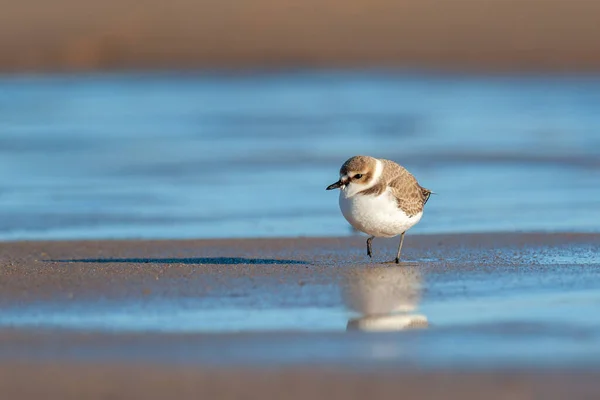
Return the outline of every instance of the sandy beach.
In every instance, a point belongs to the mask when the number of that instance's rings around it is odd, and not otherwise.
[[[431,235],[406,236],[406,263],[398,266],[386,262],[394,252],[395,240],[376,240],[374,263],[366,259],[362,237],[234,240],[7,242],[0,244],[0,306],[0,390],[11,398],[89,399],[142,397],[154,400],[171,394],[183,399],[212,393],[222,398],[259,398],[278,393],[290,398],[372,397],[389,398],[399,393],[424,398],[442,395],[452,399],[478,398],[484,391],[490,399],[517,398],[594,398],[598,396],[600,326],[592,311],[597,303],[599,235],[595,234],[495,234]],[[392,309],[422,314],[430,321],[428,327],[397,332],[359,332],[347,330],[346,321],[356,317],[357,301],[363,305],[361,311]],[[235,308],[252,317],[231,319]],[[348,302],[349,287],[362,291]],[[261,329],[248,325],[250,318],[264,325]],[[124,309],[129,319],[119,317]],[[378,277],[386,277],[383,287]]]
[[[597,50],[599,3],[586,0],[501,0],[481,1],[475,0],[341,1],[337,0],[319,1],[311,0],[296,4],[266,0],[215,2],[204,0],[145,1],[142,8],[137,2],[109,0],[101,2],[91,1],[58,0],[51,3],[24,1],[6,3],[0,15],[0,72],[119,70],[123,69],[256,68],[340,67],[399,67],[443,70],[502,71],[599,71],[600,56]]]
[[[482,372],[439,372],[425,373],[419,372],[371,373],[309,368],[283,368],[278,370],[254,368],[228,370],[174,367],[159,367],[100,365],[76,365],[46,364],[42,365],[24,365],[0,366],[0,389],[7,398],[32,399],[43,397],[50,400],[101,399],[119,399],[142,398],[151,400],[175,397],[179,399],[195,399],[201,396],[217,397],[224,400],[241,398],[258,399],[274,397],[290,399],[326,399],[342,397],[349,399],[396,399],[400,393],[404,398],[425,399],[439,398],[472,400],[481,398],[482,394],[489,400],[514,399],[596,399],[600,391],[597,381],[599,373],[566,371],[534,373],[525,371],[488,373]]]
[[[202,296],[213,290],[222,291],[231,283],[231,289],[248,290],[252,278],[261,279],[274,274],[277,279],[264,281],[270,290],[276,290],[284,283],[300,284],[305,283],[323,284],[341,279],[346,275],[356,273],[358,268],[372,265],[365,253],[365,243],[362,237],[330,238],[232,239],[140,241],[130,240],[84,241],[8,242],[0,243],[2,269],[0,273],[0,304],[7,306],[24,302],[37,302],[41,300],[69,301],[100,296],[113,299],[149,294],[173,293],[179,296]],[[566,258],[569,265],[598,262],[596,252],[600,243],[598,234],[559,233],[555,234],[517,233],[490,233],[492,234],[406,235],[406,262],[421,264],[426,268],[440,274],[461,274],[466,280],[473,271],[492,273],[497,266],[500,272],[510,268],[528,268],[530,272],[540,272],[556,263],[555,258]],[[395,239],[378,239],[373,262],[384,266],[394,257],[397,244]],[[575,246],[585,246],[586,252],[574,253]],[[213,288],[211,279],[216,279],[218,284]]]

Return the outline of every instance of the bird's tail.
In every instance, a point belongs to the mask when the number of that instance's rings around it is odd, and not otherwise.
[[[422,194],[424,198],[424,203],[422,204],[426,204],[432,194],[436,194],[437,193],[433,192],[430,190],[423,187],[420,187]]]

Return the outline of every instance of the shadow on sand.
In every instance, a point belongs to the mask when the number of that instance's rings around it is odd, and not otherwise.
[[[280,265],[291,264],[309,264],[308,262],[296,260],[274,259],[261,259],[230,257],[210,257],[208,258],[100,258],[78,259],[45,260],[49,262],[76,263],[136,263],[159,264],[212,264],[225,265],[262,264]]]

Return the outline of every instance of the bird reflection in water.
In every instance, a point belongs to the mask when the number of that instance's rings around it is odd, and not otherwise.
[[[351,274],[342,289],[343,298],[348,308],[361,316],[348,320],[347,331],[357,330],[364,331],[398,331],[411,329],[428,328],[428,321],[425,316],[415,313],[419,302],[422,288],[422,277],[417,265],[405,263],[399,266],[388,265],[362,268]]]

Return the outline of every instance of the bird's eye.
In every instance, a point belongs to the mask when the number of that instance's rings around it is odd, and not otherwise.
[[[363,175],[361,174],[357,174],[352,178],[357,179],[361,179]]]

